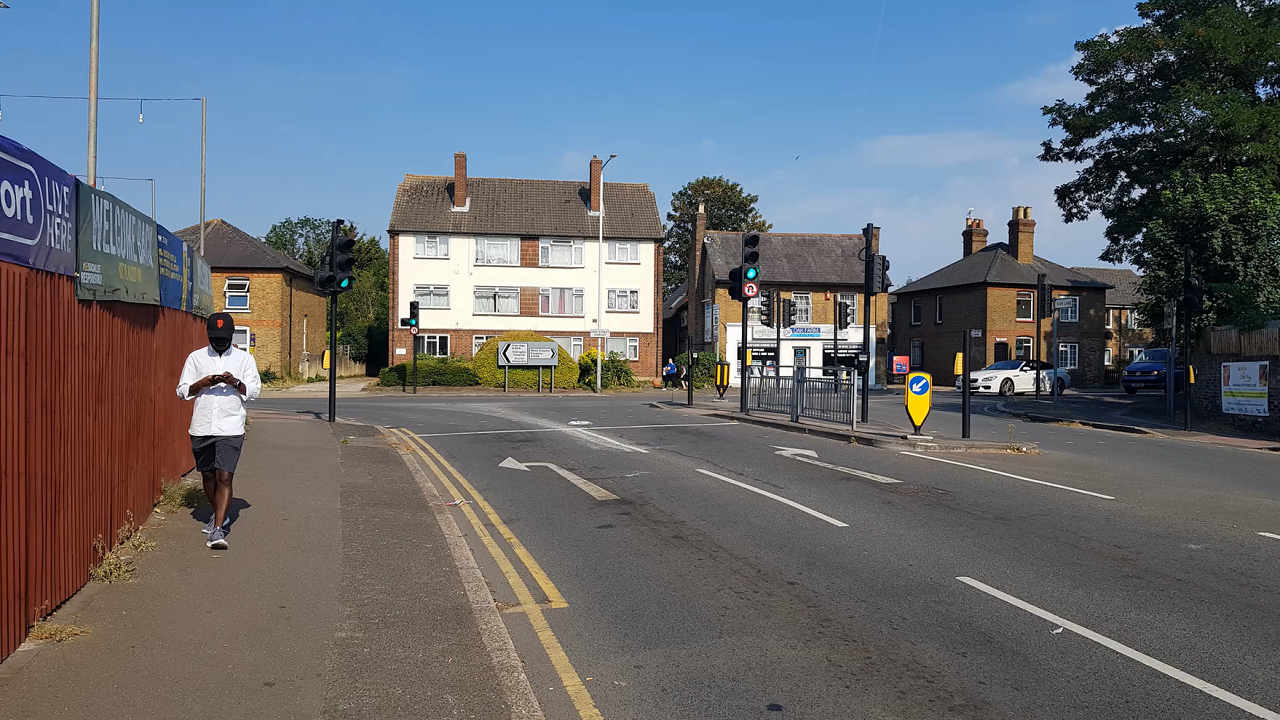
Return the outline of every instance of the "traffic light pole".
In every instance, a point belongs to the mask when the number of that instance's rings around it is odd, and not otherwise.
[[[338,292],[330,292],[329,311],[329,356],[330,360],[329,375],[328,421],[334,424],[336,413],[336,373],[337,361],[336,352],[337,344],[336,340],[337,332],[336,316],[337,312]]]
[[[748,388],[747,347],[748,324],[747,317],[749,300],[744,297],[741,301],[741,334],[739,346],[739,363],[741,372],[740,385],[740,412],[748,415]]]
[[[970,375],[971,330],[966,329],[964,333],[962,352],[962,438],[967,439],[971,437],[971,398]]]
[[[412,361],[413,389],[412,393],[416,395],[418,387],[417,362],[416,339],[418,335],[413,335],[411,339],[411,351],[413,356]]]
[[[1192,303],[1186,301],[1183,313],[1183,342],[1184,376],[1183,388],[1184,396],[1184,416],[1183,431],[1191,431],[1192,394],[1191,381]],[[1185,246],[1184,251],[1184,288],[1189,287],[1192,275],[1190,246]],[[1172,376],[1166,376],[1166,383],[1173,384],[1176,379]]]
[[[780,290],[774,290],[774,299],[775,306],[773,318],[776,332],[775,339],[775,352],[776,356],[775,365],[775,372],[778,377],[781,377],[782,358],[781,352],[782,342],[782,331],[784,324],[784,311],[783,301]]]
[[[863,352],[868,358],[867,369],[861,373],[861,406],[860,410],[861,422],[869,422],[869,398],[871,366],[870,343],[871,313],[871,297],[872,266],[875,261],[872,251],[871,242],[875,229],[873,223],[868,223],[863,232],[864,242],[864,291],[863,311],[864,316],[863,331]]]
[[[687,400],[688,407],[693,407],[694,403],[694,388],[693,388],[695,364],[694,364],[693,341],[692,334],[686,333],[686,344],[687,348],[686,352],[687,358],[686,370]]]

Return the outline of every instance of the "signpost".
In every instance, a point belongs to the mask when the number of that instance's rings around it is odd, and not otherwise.
[[[497,364],[504,369],[504,393],[508,388],[510,367],[525,368],[538,368],[538,392],[542,392],[542,368],[551,367],[551,386],[550,391],[554,393],[554,375],[558,360],[559,344],[555,342],[499,342]]]
[[[730,385],[730,379],[731,375],[729,363],[723,360],[716,363],[716,373],[715,386],[720,398],[723,398],[725,393]]]
[[[971,339],[982,339],[983,333],[981,329],[971,329],[964,334],[963,343],[962,362],[962,438],[967,439],[971,437],[971,396],[970,371]]]
[[[1057,391],[1057,373],[1062,370],[1061,365],[1061,351],[1058,345],[1058,330],[1060,310],[1072,307],[1072,298],[1062,298],[1054,301],[1053,312],[1053,345],[1056,361],[1054,364],[1055,371],[1050,392],[1053,398],[1055,410],[1057,408],[1059,400],[1059,394]]]
[[[929,373],[917,371],[909,374],[907,378],[907,391],[905,395],[905,409],[914,429],[913,435],[920,437],[920,431],[931,410],[932,378]]]

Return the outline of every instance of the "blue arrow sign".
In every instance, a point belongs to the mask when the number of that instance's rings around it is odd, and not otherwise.
[[[929,390],[930,385],[928,379],[924,377],[917,377],[912,382],[909,389],[912,394],[917,395],[925,395]]]

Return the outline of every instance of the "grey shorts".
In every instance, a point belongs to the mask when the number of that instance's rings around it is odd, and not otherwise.
[[[209,472],[215,470],[220,470],[233,473],[236,469],[243,445],[244,435],[237,436],[191,436],[192,451],[196,462],[196,469],[201,472]]]

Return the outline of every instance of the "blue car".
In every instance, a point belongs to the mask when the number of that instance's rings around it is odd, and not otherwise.
[[[1121,383],[1127,394],[1135,394],[1140,390],[1157,390],[1165,393],[1168,370],[1167,362],[1169,350],[1162,348],[1147,348],[1123,370]],[[1181,391],[1183,380],[1183,367],[1174,367],[1174,392]]]

